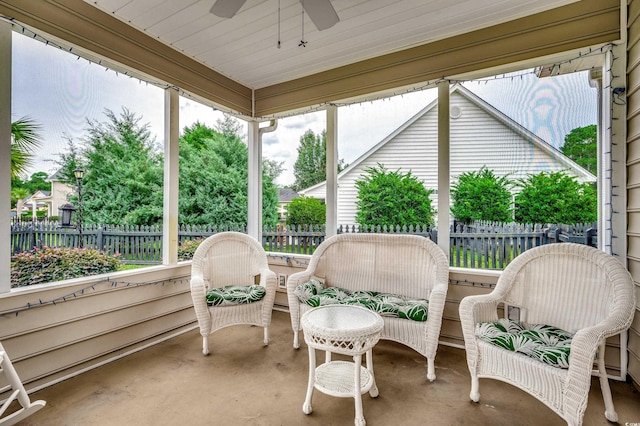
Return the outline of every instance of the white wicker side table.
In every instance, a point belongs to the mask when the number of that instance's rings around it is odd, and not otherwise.
[[[306,312],[301,319],[304,338],[309,350],[309,379],[306,397],[303,407],[303,412],[309,415],[312,411],[311,402],[314,388],[328,395],[339,397],[353,397],[355,402],[355,426],[362,426],[366,424],[363,414],[361,395],[367,392],[374,398],[378,396],[378,392],[373,371],[372,349],[379,339],[384,325],[382,318],[376,313],[363,307],[347,305],[329,305],[315,308]],[[326,351],[325,363],[316,366],[315,349]],[[353,356],[353,361],[331,361],[331,353]],[[366,368],[362,366],[362,354],[366,354]]]

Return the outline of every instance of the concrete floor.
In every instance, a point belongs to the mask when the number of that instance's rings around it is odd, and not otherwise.
[[[331,397],[315,391],[313,401],[313,414],[305,415],[302,411],[308,376],[308,353],[305,345],[299,350],[292,349],[292,334],[288,313],[274,312],[270,346],[262,346],[262,328],[239,325],[222,330],[210,336],[211,355],[204,357],[201,352],[201,337],[196,330],[32,394],[32,400],[42,399],[48,402],[43,409],[23,421],[21,425],[91,426],[113,425],[352,425],[354,418],[353,399]],[[441,346],[436,359],[437,380],[431,383],[426,380],[426,360],[414,351],[394,342],[382,341],[374,348],[374,365],[380,396],[375,399],[363,394],[364,415],[368,425],[565,425],[555,413],[519,389],[497,381],[481,380],[481,402],[473,404],[468,398],[470,382],[463,350]],[[612,390],[621,425],[640,423],[640,394],[631,384],[612,381]],[[610,425],[603,415],[604,410],[598,382],[594,378],[584,425]]]

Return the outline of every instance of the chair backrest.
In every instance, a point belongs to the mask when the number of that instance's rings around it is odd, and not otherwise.
[[[530,323],[542,323],[555,326],[570,332],[599,323],[606,318],[614,318],[623,323],[627,323],[631,320],[634,307],[633,281],[628,271],[616,258],[592,247],[570,243],[556,243],[530,249],[517,257],[506,267],[498,281],[494,291],[502,296],[506,303],[521,308],[521,320]]]
[[[260,244],[251,236],[236,232],[224,232],[210,236],[201,243],[194,254],[192,265],[192,277],[199,276],[203,277],[208,288],[219,287],[230,285],[247,285],[254,284],[257,276],[261,269],[269,268],[266,253]]]
[[[387,292],[422,298],[428,298],[434,285],[439,282],[446,283],[448,279],[448,261],[444,253],[435,243],[424,237],[414,235],[364,234],[340,234],[327,239],[315,250],[309,265],[309,270],[313,270],[316,277],[324,279],[327,285],[353,290],[365,290]]]

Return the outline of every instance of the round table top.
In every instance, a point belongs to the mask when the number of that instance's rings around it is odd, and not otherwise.
[[[327,305],[314,308],[308,311],[302,316],[301,321],[303,330],[312,334],[321,335],[327,335],[338,338],[345,337],[367,336],[368,335],[378,333],[382,330],[384,323],[382,317],[375,312],[363,307],[352,305]]]

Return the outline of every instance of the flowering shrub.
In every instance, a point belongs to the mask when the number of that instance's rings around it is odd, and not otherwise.
[[[55,248],[44,248],[11,256],[11,287],[18,287],[63,280],[85,276],[89,276],[116,271],[120,264],[118,255],[108,255],[97,250],[87,249]]]
[[[187,260],[191,260],[197,248],[204,239],[198,239],[194,240],[186,240],[181,243],[178,248],[178,260],[180,261]]]

